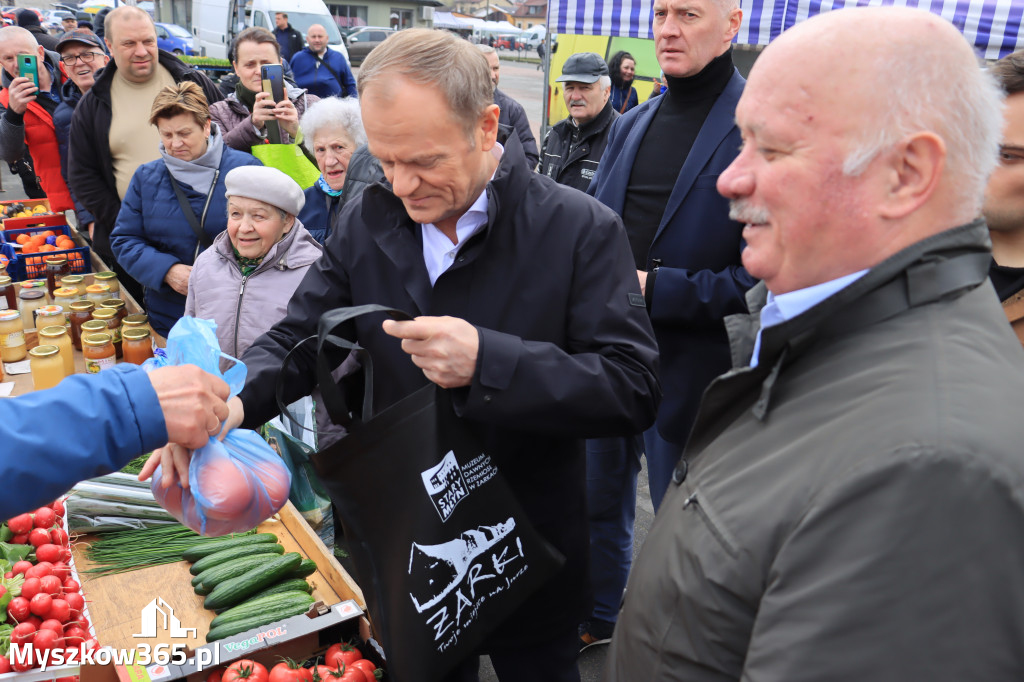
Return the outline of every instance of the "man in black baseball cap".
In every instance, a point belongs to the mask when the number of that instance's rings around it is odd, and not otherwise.
[[[17,25],[29,31],[36,40],[39,45],[50,51],[57,51],[56,45],[58,40],[49,34],[41,25],[39,16],[34,9],[23,8],[16,11]]]
[[[605,148],[611,123],[620,115],[610,106],[610,74],[605,62],[598,54],[587,52],[575,54],[568,58],[557,81],[563,83],[563,96],[569,111],[569,117],[552,127],[544,141],[541,158],[540,172],[564,184],[586,192],[597,169]]]
[[[94,84],[97,72],[107,64],[109,59],[98,36],[86,29],[77,29],[61,35],[57,43],[57,49],[69,80],[64,83],[61,89],[61,102],[54,113],[53,118],[60,156],[61,172],[66,182],[71,119],[75,108],[83,96]],[[79,229],[85,234],[89,234],[89,227],[95,221],[94,217],[72,194]]]

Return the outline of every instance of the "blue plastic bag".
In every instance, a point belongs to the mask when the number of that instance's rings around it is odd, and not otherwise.
[[[234,428],[222,442],[212,436],[206,445],[193,451],[189,466],[189,488],[185,489],[177,482],[167,489],[160,485],[162,470],[158,467],[152,478],[151,489],[157,501],[181,523],[203,535],[217,536],[250,530],[275,513],[287,502],[291,483],[290,473],[281,459],[255,431]],[[193,364],[227,382],[233,398],[244,385],[246,369],[243,363],[221,352],[216,336],[215,322],[184,316],[169,332],[165,358],[154,357],[142,365],[148,371],[162,366]],[[221,373],[220,366],[222,357],[235,363],[226,371]]]

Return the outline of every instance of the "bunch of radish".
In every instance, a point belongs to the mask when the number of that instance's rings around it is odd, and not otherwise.
[[[70,565],[71,553],[68,534],[63,528],[64,504],[59,500],[50,505],[9,519],[5,524],[10,537],[4,547],[4,556],[19,555],[26,557],[13,563],[0,582],[0,604],[6,602],[6,614],[0,614],[0,627],[9,636],[10,644],[32,644],[35,651],[76,651],[75,661],[79,660],[82,647],[93,649],[98,645],[89,632],[89,623],[83,612],[85,604],[80,585],[73,577]],[[0,655],[0,673],[29,670],[37,665],[37,657],[31,663],[14,660],[9,656]],[[78,678],[59,678],[64,682],[75,682]],[[6,642],[0,641],[0,649],[7,650]],[[18,549],[16,545],[31,545]]]

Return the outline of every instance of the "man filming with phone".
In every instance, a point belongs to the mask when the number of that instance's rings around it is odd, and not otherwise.
[[[5,110],[0,120],[0,159],[13,162],[23,158],[27,149],[31,157],[42,188],[50,202],[52,209],[59,212],[74,209],[74,204],[60,170],[60,160],[53,118],[53,114],[60,102],[61,73],[58,67],[59,56],[44,49],[26,29],[12,26],[0,29],[0,64],[3,68],[0,101]]]

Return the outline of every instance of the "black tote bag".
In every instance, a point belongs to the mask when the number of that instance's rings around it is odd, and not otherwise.
[[[432,383],[372,416],[372,360],[363,348],[334,334],[336,328],[359,315],[384,312],[396,319],[410,319],[404,312],[375,305],[330,310],[319,319],[318,334],[299,343],[317,340],[317,379],[330,418],[348,428],[347,436],[314,456],[313,463],[341,518],[358,581],[366,599],[373,627],[383,644],[391,677],[399,682],[433,682],[477,650],[487,635],[560,568],[565,558],[537,534],[495,465],[466,424],[455,415],[448,392]],[[354,350],[363,366],[364,391],[362,417],[349,414],[343,390],[331,379],[329,357]],[[278,401],[283,404],[283,384],[278,380]]]

